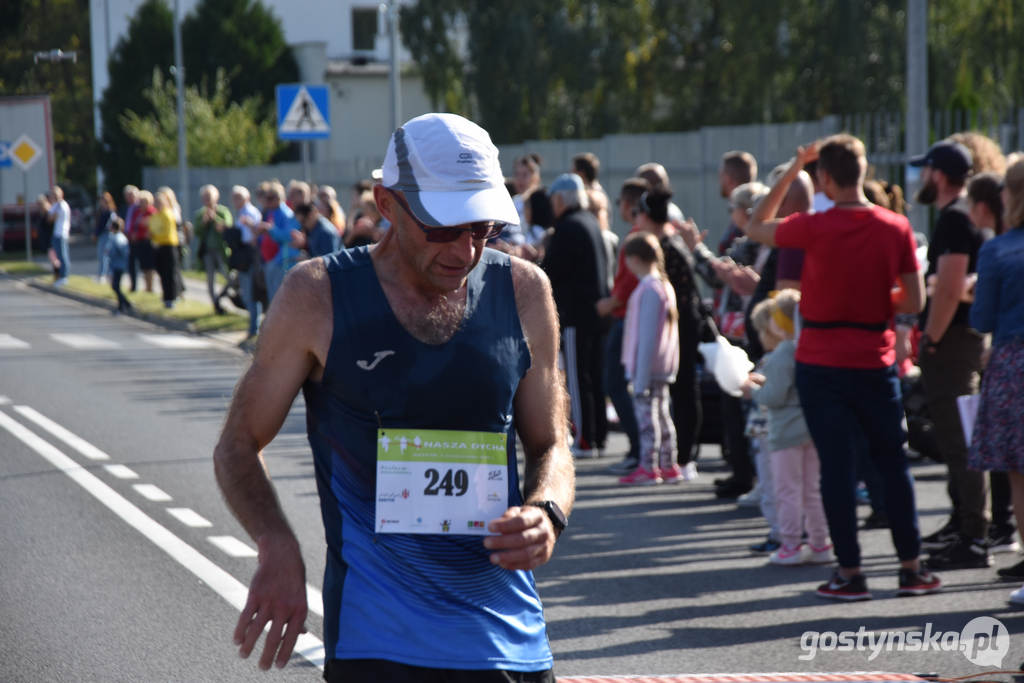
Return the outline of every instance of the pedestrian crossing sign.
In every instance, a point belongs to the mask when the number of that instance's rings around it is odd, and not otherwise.
[[[0,140],[0,168],[12,167],[12,159],[9,152],[11,144],[10,141]]]
[[[327,85],[291,84],[283,84],[276,87],[278,126],[278,137],[284,140],[324,139],[330,137],[329,108]]]

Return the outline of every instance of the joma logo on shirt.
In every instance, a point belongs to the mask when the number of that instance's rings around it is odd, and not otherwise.
[[[385,358],[395,354],[395,351],[391,350],[383,350],[375,352],[373,360],[369,362],[365,360],[357,360],[356,365],[361,369],[367,371],[371,371]]]

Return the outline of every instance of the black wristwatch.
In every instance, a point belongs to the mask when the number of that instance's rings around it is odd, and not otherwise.
[[[549,500],[525,503],[525,505],[534,506],[540,508],[545,511],[553,526],[558,537],[567,526],[567,518],[556,502]]]

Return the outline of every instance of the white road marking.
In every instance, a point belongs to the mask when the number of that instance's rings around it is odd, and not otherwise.
[[[9,397],[0,395],[0,405],[7,405],[11,403],[11,401]]]
[[[57,341],[74,349],[87,350],[118,349],[122,347],[119,343],[91,334],[79,334],[63,333],[61,334],[51,334],[50,337]]]
[[[205,583],[238,611],[243,611],[248,595],[248,587],[151,518],[133,504],[59,450],[4,413],[0,412],[0,427],[5,429],[69,477],[124,521],[143,535]],[[320,670],[324,668],[325,652],[324,643],[309,632],[299,636],[295,652],[306,659]]]
[[[162,348],[177,349],[190,349],[207,348],[212,346],[213,342],[207,339],[198,338],[184,335],[172,334],[163,334],[159,335],[145,334],[138,334],[139,338],[148,343]]]
[[[307,583],[306,588],[308,610],[323,618],[323,599],[322,592],[315,587]]]
[[[16,338],[9,334],[0,334],[0,349],[25,349],[30,348],[30,344],[22,340]]]
[[[212,523],[194,511],[189,508],[168,508],[167,512],[187,526],[194,528],[211,527]]]
[[[138,474],[126,466],[118,464],[106,465],[103,467],[112,475],[120,479],[135,479],[140,478]]]
[[[15,411],[44,429],[86,457],[92,460],[109,460],[110,456],[90,443],[79,437],[62,426],[44,416],[29,406],[18,405],[14,407]]]
[[[257,552],[243,542],[232,536],[209,536],[208,540],[227,554],[233,557],[257,557]]]
[[[161,489],[154,485],[150,484],[136,484],[132,486],[140,495],[153,502],[167,502],[172,500],[172,497]]]

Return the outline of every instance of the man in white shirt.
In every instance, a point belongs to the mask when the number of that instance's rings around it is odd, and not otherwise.
[[[55,184],[47,194],[50,205],[47,212],[48,218],[53,224],[51,247],[59,264],[55,285],[60,286],[66,284],[70,265],[69,252],[70,218],[71,214],[69,205],[64,199],[63,190]]]
[[[251,203],[249,190],[245,186],[237,185],[232,188],[232,204],[235,210],[234,221],[240,232],[241,247],[237,252],[232,246],[232,259],[237,262],[231,266],[238,271],[240,289],[250,315],[250,322],[248,330],[247,340],[256,337],[261,309],[261,303],[254,290],[253,282],[254,276],[261,267],[260,258],[256,248],[256,236],[252,228],[262,220],[261,212]]]

